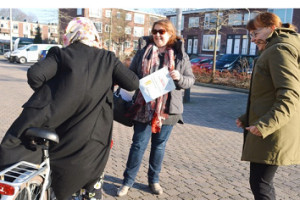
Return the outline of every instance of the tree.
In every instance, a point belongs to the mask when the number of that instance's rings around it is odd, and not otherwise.
[[[38,27],[36,29],[36,34],[34,40],[34,44],[41,44],[42,43],[42,39],[41,34],[40,27],[38,24]]]
[[[221,9],[217,8],[219,9],[214,9],[208,12],[203,12],[205,13],[204,15],[206,16],[203,16],[203,13],[199,13],[203,18],[204,17],[203,22],[203,26],[200,26],[200,29],[204,29],[207,33],[211,33],[214,34],[214,39],[211,45],[212,45],[213,51],[213,64],[211,78],[210,82],[214,82],[215,78],[216,66],[216,59],[218,48],[220,49],[221,44],[218,41],[219,35],[223,33],[222,32],[221,30],[223,26],[226,27],[226,26],[232,28],[233,30],[236,28],[230,27],[236,22],[233,20],[231,20],[232,25],[228,23],[231,15],[232,17],[235,13],[236,14],[240,12],[238,10],[230,9]]]
[[[59,37],[59,44],[63,44],[63,35],[65,34],[65,30],[68,24],[76,15],[76,9],[64,8],[60,8],[58,11],[58,15],[59,23],[58,27],[59,27],[58,31]],[[70,14],[70,10],[75,13]]]
[[[111,9],[111,17],[108,19],[107,24],[109,24],[108,31],[104,29],[103,34],[103,41],[108,41],[107,45],[109,49],[109,51],[113,45],[117,48],[117,55],[120,56],[124,54],[124,50],[125,42],[129,39],[130,39],[131,34],[127,34],[126,31],[128,27],[128,21],[126,21],[126,11],[121,9]]]

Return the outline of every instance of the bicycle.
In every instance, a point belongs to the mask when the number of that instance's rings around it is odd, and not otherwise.
[[[44,200],[55,199],[52,195],[50,185],[51,185],[50,174],[51,174],[49,153],[48,149],[51,142],[55,143],[59,143],[59,138],[57,134],[48,130],[37,128],[30,128],[24,133],[25,137],[29,137],[32,141],[32,145],[41,147],[43,151],[43,160],[41,164],[35,164],[25,161],[21,161],[4,170],[0,172],[0,200]]]

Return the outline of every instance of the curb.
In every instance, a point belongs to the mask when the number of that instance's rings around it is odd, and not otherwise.
[[[248,89],[236,88],[222,85],[212,84],[197,82],[195,82],[194,85],[208,87],[214,88],[227,90],[239,92],[248,94],[249,92],[249,90]]]

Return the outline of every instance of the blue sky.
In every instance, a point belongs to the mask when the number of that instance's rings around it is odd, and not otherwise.
[[[38,19],[39,23],[58,23],[58,8],[18,8],[21,10],[25,13],[27,14],[31,13],[35,15]]]

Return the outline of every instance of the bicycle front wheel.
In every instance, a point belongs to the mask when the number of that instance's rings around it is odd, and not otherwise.
[[[43,180],[44,179],[40,176],[36,176],[28,182],[27,186],[22,189],[19,193],[13,200],[39,200],[41,195]],[[48,200],[48,193],[46,190],[44,196],[43,200]]]

